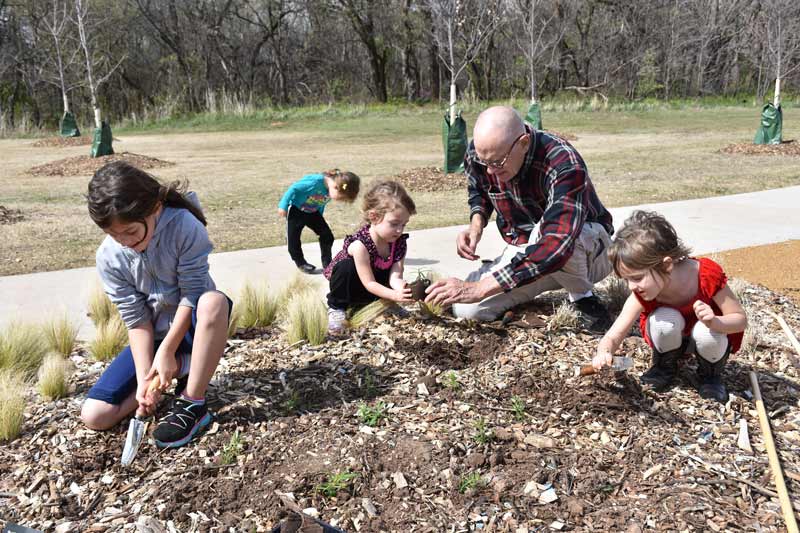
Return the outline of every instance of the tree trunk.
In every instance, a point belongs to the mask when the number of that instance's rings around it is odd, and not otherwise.
[[[781,101],[781,78],[777,77],[775,82],[775,86],[774,99],[773,104],[775,108],[779,108]]]
[[[454,125],[456,117],[456,93],[457,95],[455,79],[452,77],[450,85],[450,98],[449,102],[450,126]]]

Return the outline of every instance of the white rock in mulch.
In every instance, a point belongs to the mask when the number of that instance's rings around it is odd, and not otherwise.
[[[408,484],[404,476],[401,472],[397,472],[392,475],[392,478],[397,488],[400,489],[407,488]]]
[[[544,504],[548,504],[553,502],[557,500],[558,496],[556,493],[555,489],[552,487],[542,492],[539,496],[539,503]]]

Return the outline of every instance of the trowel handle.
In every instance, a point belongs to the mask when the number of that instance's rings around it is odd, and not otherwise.
[[[597,369],[595,369],[593,365],[589,364],[590,365],[584,365],[580,368],[579,375],[582,376],[586,376],[593,375],[597,373]]]

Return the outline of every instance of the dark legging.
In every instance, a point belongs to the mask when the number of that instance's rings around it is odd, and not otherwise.
[[[359,278],[353,257],[349,257],[335,264],[330,279],[330,291],[327,297],[329,308],[344,310],[352,306],[362,306],[374,301],[379,298],[367,290]],[[388,287],[391,269],[381,270],[373,266],[372,270],[377,282]]]
[[[292,259],[299,267],[306,263],[301,246],[301,234],[304,227],[308,227],[314,231],[319,237],[321,253],[321,258],[323,269],[331,260],[331,249],[334,241],[334,237],[331,230],[323,217],[319,212],[307,213],[295,207],[291,207],[288,213],[287,220],[287,236],[289,253]]]

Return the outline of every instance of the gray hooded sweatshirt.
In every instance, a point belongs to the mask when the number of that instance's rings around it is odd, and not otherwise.
[[[152,238],[145,251],[140,253],[121,245],[110,236],[106,237],[96,253],[96,265],[106,293],[117,307],[128,330],[149,322],[153,324],[155,339],[163,339],[169,330],[179,305],[194,308],[203,293],[216,288],[209,274],[208,256],[213,248],[206,229],[200,221],[186,209],[165,207],[156,221]],[[197,198],[190,192],[189,199],[197,205]]]

